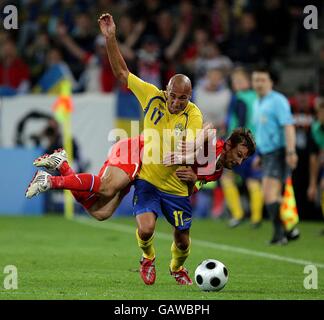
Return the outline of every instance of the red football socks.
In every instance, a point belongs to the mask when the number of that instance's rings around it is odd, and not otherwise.
[[[69,189],[77,202],[79,202],[84,208],[88,209],[97,201],[98,195],[94,192],[98,192],[100,184],[100,178],[96,176],[89,174],[76,174],[73,169],[69,165],[66,161],[60,166],[59,171],[62,177],[51,177],[54,178],[64,178],[70,176],[66,179],[55,179],[51,180],[53,190],[58,188],[61,189],[61,187],[54,187],[57,186],[63,186],[64,189]],[[94,178],[94,185],[91,191],[83,189],[89,186],[89,180],[91,177],[91,185],[92,183],[92,175]],[[81,186],[82,191],[79,190],[80,184],[80,180],[85,182],[85,184],[82,183],[82,188]],[[78,183],[75,182],[77,178]],[[78,176],[78,178],[75,177]]]
[[[64,189],[76,191],[87,191],[97,193],[99,189],[101,181],[100,177],[96,176],[92,174],[85,173],[76,174],[65,176],[50,176],[51,186],[52,189]]]
[[[60,165],[59,171],[61,175],[62,176],[66,176],[75,174],[74,170],[70,167],[67,161],[64,161],[61,166]]]

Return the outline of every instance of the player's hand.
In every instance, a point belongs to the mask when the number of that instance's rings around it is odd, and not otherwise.
[[[317,190],[316,185],[310,185],[307,190],[307,196],[309,200],[314,202],[316,199],[317,194]]]
[[[202,129],[197,136],[197,137],[195,141],[182,141],[184,140],[179,141],[177,145],[178,151],[183,151],[183,153],[188,153],[193,152],[203,146],[206,141],[215,137],[215,132],[217,131],[213,131],[211,130],[216,130],[213,124],[208,122],[204,123],[204,124]]]
[[[290,153],[292,154],[287,154],[286,157],[286,163],[288,164],[289,168],[293,170],[294,169],[297,167],[298,159],[298,157],[296,153]]]
[[[107,38],[111,36],[115,36],[116,28],[113,18],[109,13],[105,13],[100,16],[98,20],[99,26],[102,34]]]
[[[191,183],[196,183],[197,179],[197,175],[196,175],[191,167],[188,167],[184,168],[180,168],[176,170],[176,174],[179,179],[184,182]]]
[[[182,154],[191,153],[195,151],[195,141],[186,141],[180,140],[177,144],[177,149],[178,151],[184,153]]]
[[[166,155],[163,159],[163,164],[167,167],[173,166],[174,165],[178,165],[183,163],[184,159],[181,153],[182,152],[171,152],[167,154]]]

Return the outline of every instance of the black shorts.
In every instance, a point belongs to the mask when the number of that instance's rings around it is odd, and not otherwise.
[[[286,157],[285,150],[286,149],[282,148],[272,152],[264,154],[261,156],[262,164],[262,171],[263,177],[270,177],[275,178],[282,181],[284,183],[286,179],[291,173],[290,169],[286,162]]]

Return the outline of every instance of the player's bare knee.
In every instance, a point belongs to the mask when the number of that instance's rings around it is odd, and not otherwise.
[[[186,240],[181,240],[179,241],[175,240],[175,243],[176,247],[182,251],[184,251],[188,248],[190,243],[189,244],[189,239],[188,241]]]
[[[154,232],[155,228],[156,218],[154,214],[152,213],[142,213],[144,214],[137,215],[136,218],[138,230],[139,235],[142,240],[147,240],[151,238]]]
[[[182,231],[175,229],[174,234],[174,241],[177,248],[183,251],[187,249],[189,247],[190,243],[189,231],[187,230]]]
[[[154,228],[148,228],[140,229],[139,227],[138,231],[139,237],[143,240],[145,241],[150,239],[152,236],[154,232]]]
[[[140,238],[145,241],[151,238],[153,234],[155,229],[155,225],[151,224],[140,224],[138,227],[138,233]]]

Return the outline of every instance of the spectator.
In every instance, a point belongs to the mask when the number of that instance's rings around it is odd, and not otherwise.
[[[308,212],[313,211],[313,207],[307,198],[307,189],[309,178],[309,172],[304,169],[309,167],[309,143],[308,143],[311,125],[314,120],[315,112],[314,104],[316,96],[311,90],[304,86],[301,86],[296,93],[290,100],[296,131],[296,150],[298,157],[298,164],[292,175],[297,207],[300,214],[305,214]]]
[[[202,51],[203,51],[209,40],[209,35],[206,29],[200,27],[193,30],[193,39],[189,43],[185,49],[182,58],[182,62],[184,69],[185,67],[186,72],[194,76],[195,70],[195,63],[198,57],[203,55]]]
[[[121,15],[118,26],[118,39],[120,46],[121,51],[126,60],[126,62],[132,66],[135,62],[136,58],[135,48],[138,48],[140,45],[140,40],[144,30],[146,26],[145,22],[141,20],[136,22],[132,19],[130,15]]]
[[[244,12],[241,17],[238,26],[233,35],[229,37],[227,53],[230,58],[235,62],[250,64],[254,64],[262,61],[264,52],[263,49],[263,40],[260,34],[257,29],[257,24],[255,18],[253,14],[248,12]]]
[[[85,70],[83,75],[81,78],[82,83],[81,85],[85,90],[87,92],[101,92],[108,93],[113,91],[117,86],[117,81],[113,74],[108,58],[106,53],[105,40],[101,35],[98,35],[95,41],[95,54],[90,56],[85,66]]]
[[[188,34],[190,26],[188,20],[181,21],[178,25],[175,25],[171,15],[170,11],[166,10],[162,10],[159,14],[157,18],[157,33],[156,35],[159,40],[161,51],[161,56],[163,64],[162,85],[166,85],[168,81],[176,72],[176,65],[174,61],[178,54]]]
[[[222,55],[219,48],[215,42],[210,41],[200,50],[200,54],[195,62],[195,77],[197,82],[211,69],[219,69],[223,71],[224,76],[228,76],[230,72],[233,65],[232,61],[226,56]]]
[[[194,88],[194,98],[197,104],[202,112],[204,116],[204,121],[208,121],[213,123],[218,130],[218,136],[225,135],[225,123],[227,112],[228,106],[230,101],[231,93],[226,83],[223,73],[220,69],[210,69],[207,73],[203,80]]]
[[[290,43],[290,47],[289,54],[309,53],[311,49],[311,45],[310,41],[311,33],[304,26],[304,21],[305,17],[304,10],[305,7],[310,4],[308,0],[290,0],[288,9],[290,14],[290,18],[292,26]],[[322,1],[318,0],[313,0],[311,4],[314,5],[320,10],[321,5]]]
[[[21,7],[21,11],[25,18],[24,19],[19,27],[19,31],[17,44],[17,48],[19,52],[23,52],[29,42],[33,40],[34,35],[41,31],[40,25],[40,21],[42,6],[37,0],[30,0],[25,2]]]
[[[52,46],[49,36],[46,32],[41,32],[36,35],[34,41],[27,47],[26,54],[26,59],[30,67],[31,81],[31,86],[35,85],[45,71],[47,55]]]
[[[59,94],[61,93],[60,82],[65,79],[69,80],[72,84],[72,88],[75,89],[77,85],[74,78],[72,73],[68,65],[63,61],[61,53],[59,49],[55,48],[51,48],[48,52],[46,59],[46,67],[45,71],[37,83],[33,90],[36,92]]]
[[[18,56],[16,46],[13,40],[7,38],[3,43],[1,47],[0,54],[0,95],[9,95],[22,94],[28,92],[30,84],[30,79],[29,68],[22,59]]]
[[[70,65],[73,76],[79,84],[79,86],[75,87],[75,91],[85,91],[85,84],[82,78],[85,67],[89,62],[93,54],[93,43],[90,44],[92,37],[87,29],[89,21],[87,16],[81,16],[79,21],[83,21],[79,24],[83,27],[78,29],[75,33],[79,35],[73,38],[69,34],[67,28],[64,24],[57,24],[57,41],[63,48],[63,57],[65,52],[69,57],[67,60],[63,59]]]
[[[282,54],[284,49],[288,46],[290,37],[291,27],[291,17],[289,13],[288,9],[285,4],[282,0],[267,0],[263,2],[261,8],[256,12],[257,22],[259,29],[260,33],[263,35],[264,39],[265,50],[264,51],[266,59],[267,64],[270,64],[274,57],[278,54]]]
[[[230,8],[228,2],[224,0],[214,0],[213,5],[210,16],[211,16],[211,26],[212,38],[219,43],[224,41],[228,36],[230,27]]]
[[[85,13],[79,13],[75,19],[75,26],[69,34],[67,26],[62,23],[57,25],[57,35],[56,40],[59,45],[62,45],[64,60],[69,64],[73,74],[78,82],[84,70],[85,65],[88,61],[94,52],[95,35],[94,35],[92,21],[89,15]],[[81,92],[84,88],[80,88]]]
[[[324,98],[319,98],[316,103],[317,119],[312,125],[311,129],[310,142],[310,162],[309,169],[310,175],[309,186],[307,191],[308,197],[311,201],[316,201],[318,189],[320,194],[320,198],[321,210],[324,217]],[[324,230],[322,230],[320,235],[324,235]],[[318,180],[319,182],[319,189],[318,186]]]
[[[137,68],[139,77],[145,81],[153,84],[158,87],[161,87],[162,80],[161,79],[161,70],[160,53],[160,49],[158,40],[153,36],[147,35],[144,39],[142,45],[137,52],[138,59],[138,63]]]
[[[241,202],[239,190],[235,182],[235,178],[234,173],[238,174],[243,179],[243,183],[246,184],[248,192],[251,216],[251,226],[255,228],[261,225],[263,209],[263,199],[262,190],[260,182],[262,174],[261,170],[254,168],[253,163],[255,154],[238,167],[234,168],[233,173],[228,171],[224,174],[221,180],[227,205],[233,217],[230,221],[229,226],[234,227],[238,226],[244,219],[244,210]],[[245,69],[239,67],[233,70],[231,75],[233,94],[231,104],[229,110],[228,132],[232,132],[236,127],[244,127],[250,129],[253,134],[255,134],[255,126],[253,118],[255,113],[254,104],[257,98],[256,92],[251,89],[251,85],[250,76]]]

